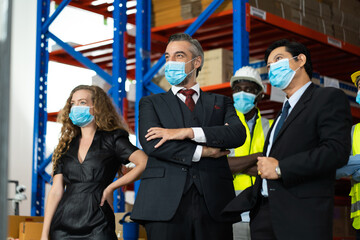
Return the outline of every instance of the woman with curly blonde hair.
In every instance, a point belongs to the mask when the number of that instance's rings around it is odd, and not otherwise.
[[[138,179],[145,168],[147,157],[145,153],[131,144],[128,139],[128,133],[108,96],[100,87],[94,86],[80,85],[73,89],[59,117],[59,121],[63,124],[59,141],[52,158],[53,166],[53,184],[49,193],[45,209],[44,223],[41,240],[49,239],[53,240],[74,238],[79,239],[108,240],[117,239],[115,232],[115,222],[111,204],[113,191]],[[133,162],[136,166],[125,175],[113,182],[116,173],[122,165]]]

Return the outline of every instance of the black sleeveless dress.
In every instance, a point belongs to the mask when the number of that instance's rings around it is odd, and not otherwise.
[[[100,208],[100,202],[103,191],[113,180],[121,164],[125,164],[129,163],[128,159],[131,154],[138,149],[129,142],[127,132],[123,130],[116,130],[108,132],[98,130],[95,135],[93,141],[82,164],[78,161],[79,136],[74,139],[70,144],[69,150],[60,158],[58,166],[54,174],[63,174],[65,191],[52,220],[50,230],[50,240],[57,240],[87,239],[91,240],[116,240],[114,214],[110,206],[107,202]]]

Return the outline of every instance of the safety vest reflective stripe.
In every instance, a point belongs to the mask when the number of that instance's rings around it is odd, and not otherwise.
[[[349,195],[351,196],[351,213],[350,217],[354,219],[353,223],[353,227],[356,229],[360,229],[360,183],[355,183],[352,187]],[[352,149],[353,155],[355,155],[360,154],[360,124],[356,124],[352,129],[352,134],[351,132],[352,138]]]
[[[245,127],[246,131],[246,135],[247,135],[245,143],[240,147],[235,149],[234,157],[246,156],[253,153],[262,152],[265,140],[265,137],[273,121],[274,120],[269,120],[261,117],[259,110],[257,108],[257,112],[258,112],[253,132],[253,136],[251,139],[250,130],[245,119],[244,114],[243,114],[236,110],[238,116],[241,121]],[[233,184],[236,191],[245,189],[253,184],[256,178],[246,174],[235,174]]]

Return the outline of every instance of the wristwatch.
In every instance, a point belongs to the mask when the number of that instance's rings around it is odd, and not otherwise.
[[[279,166],[278,165],[275,169],[275,171],[279,178],[281,178],[281,171]]]

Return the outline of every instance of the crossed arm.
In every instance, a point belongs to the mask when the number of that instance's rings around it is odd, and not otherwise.
[[[192,158],[196,148],[199,144],[194,141],[194,133],[192,128],[168,128],[164,127],[159,117],[152,101],[148,98],[143,98],[140,102],[140,115],[139,119],[140,127],[139,138],[142,146],[147,154],[161,159],[187,165],[191,165]],[[203,127],[203,130],[206,138],[206,142],[202,147],[202,157],[212,157],[216,158],[227,155],[229,151],[223,149],[227,148],[238,147],[244,143],[246,136],[245,129],[236,114],[230,99],[227,99],[224,108],[225,108],[224,125],[223,126]],[[225,123],[230,123],[226,126]]]

